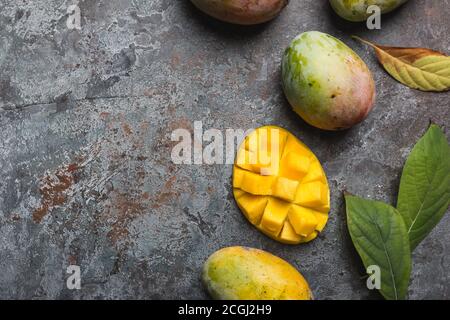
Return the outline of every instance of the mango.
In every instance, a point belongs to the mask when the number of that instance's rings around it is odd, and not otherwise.
[[[266,126],[257,129],[249,134],[244,140],[238,150],[233,170],[233,193],[237,204],[248,221],[263,233],[273,239],[286,244],[296,244],[308,242],[316,238],[319,232],[322,232],[328,220],[328,213],[330,209],[330,192],[326,176],[319,161],[309,148],[286,130],[275,126]],[[270,153],[270,168],[261,164],[260,154],[264,157]],[[253,157],[244,156],[251,152]],[[251,158],[252,164],[248,163]]]
[[[295,232],[299,235],[306,237],[313,233],[317,229],[318,221],[313,211],[310,209],[298,206],[292,206],[292,210],[290,210],[289,215],[289,222],[293,227]]]
[[[375,101],[375,85],[372,75],[367,66],[355,52],[339,40],[325,33],[312,31],[303,33],[296,37],[285,51],[282,62],[282,70],[283,88],[287,99],[295,112],[311,125],[324,130],[338,130],[347,129],[363,121],[372,109]]]
[[[252,25],[267,22],[275,18],[282,10],[288,4],[289,0],[261,0],[257,1],[253,0],[190,0],[198,9],[211,16],[222,21],[242,25]]]
[[[243,247],[229,247],[220,250],[211,255],[204,264],[202,272],[202,282],[213,299],[222,300],[312,300],[313,296],[306,280],[292,265],[278,257],[264,251],[256,249]]]
[[[394,10],[408,1],[409,0],[330,0],[330,3],[336,13],[343,18],[350,21],[357,22],[368,20],[366,19],[374,13],[367,13],[368,7],[372,5],[377,5],[380,9],[382,14],[390,12]]]
[[[289,203],[285,202],[276,198],[270,198],[265,208],[263,216],[261,221],[260,228],[266,232],[276,237],[279,235],[283,227],[291,207]]]

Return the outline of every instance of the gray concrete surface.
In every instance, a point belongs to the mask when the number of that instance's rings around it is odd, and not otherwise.
[[[199,281],[199,271],[204,260],[214,251],[225,246],[244,245],[265,249],[293,263],[308,279],[317,299],[378,299],[380,295],[365,288],[364,271],[347,233],[342,195],[344,189],[358,195],[395,203],[401,169],[412,146],[425,131],[430,120],[448,128],[450,93],[425,93],[409,89],[392,80],[378,65],[372,51],[349,38],[353,33],[382,44],[428,47],[450,53],[450,0],[411,1],[395,13],[383,17],[381,31],[368,31],[364,25],[348,23],[336,17],[325,0],[293,1],[277,20],[263,26],[243,28],[217,22],[196,11],[188,1],[162,0],[81,0],[82,30],[69,30],[66,25],[68,1],[1,0],[0,7],[0,298],[65,299],[198,299],[208,298]],[[203,121],[204,129],[251,128],[266,124],[275,124],[287,128],[309,145],[323,163],[332,189],[332,206],[330,222],[321,237],[308,245],[286,246],[268,239],[247,223],[233,201],[230,184],[231,165],[193,166],[172,164],[170,156],[174,143],[170,140],[171,131],[178,128],[192,129],[193,121]],[[310,128],[291,111],[281,91],[279,67],[282,51],[296,34],[308,30],[324,31],[341,38],[359,53],[374,73],[378,94],[376,108],[363,124],[347,132],[329,133]],[[412,278],[409,295],[411,299],[450,299],[450,217],[448,212],[439,225],[414,253]],[[82,268],[82,289],[73,291],[66,289],[66,267],[74,264]]]

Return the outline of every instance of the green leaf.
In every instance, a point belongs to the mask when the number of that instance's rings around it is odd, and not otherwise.
[[[402,218],[396,209],[382,202],[362,199],[355,196],[347,195],[346,197],[347,218],[348,228],[353,242],[366,268],[372,265],[379,266],[381,273],[381,285],[380,292],[386,299],[393,300],[405,299],[407,293],[411,270],[411,255],[406,226]]]
[[[450,148],[443,132],[437,125],[431,125],[428,131],[419,141],[413,149],[404,167],[401,179],[397,207],[405,222],[410,240],[410,245],[412,250],[425,238],[441,219],[447,210],[449,205],[450,193]]]

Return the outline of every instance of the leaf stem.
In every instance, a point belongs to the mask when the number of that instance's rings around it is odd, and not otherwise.
[[[370,42],[359,37],[355,35],[353,35],[350,37],[361,42],[374,48],[377,48],[377,46]]]

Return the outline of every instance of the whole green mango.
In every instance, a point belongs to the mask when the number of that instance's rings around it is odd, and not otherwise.
[[[339,130],[349,128],[364,120],[373,107],[375,100],[375,84],[371,73],[367,66],[355,52],[339,40],[327,34],[315,31],[311,31],[302,34],[295,38],[285,51],[282,61],[282,76],[284,92],[294,111],[298,114],[308,123],[321,129],[330,130]]]
[[[215,18],[226,22],[243,25],[251,25],[263,23],[273,19],[281,12],[284,7],[288,4],[289,0],[190,0],[194,5],[202,11]]]
[[[346,20],[358,22],[367,20],[367,18],[373,13],[367,13],[368,7],[372,5],[377,5],[381,9],[381,13],[387,13],[394,10],[409,0],[330,0],[331,5],[337,14]]]

